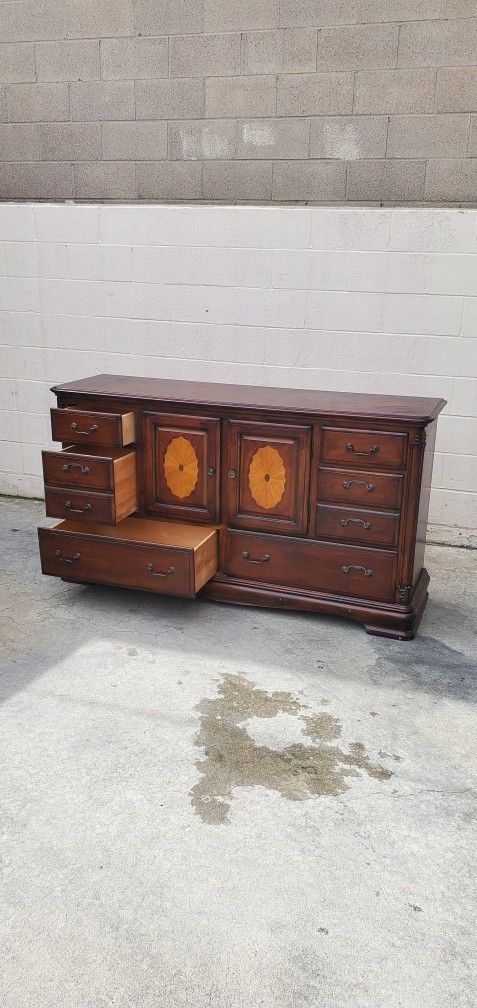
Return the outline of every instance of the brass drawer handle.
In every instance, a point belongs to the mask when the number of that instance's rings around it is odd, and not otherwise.
[[[77,552],[70,558],[63,557],[59,548],[55,552],[56,557],[64,563],[70,564],[81,559],[81,553]]]
[[[364,480],[350,480],[352,481],[345,480],[342,484],[343,488],[348,489],[353,485],[361,486],[365,487],[368,492],[372,492],[375,488],[374,484],[365,482]]]
[[[249,562],[257,564],[263,564],[269,562],[271,559],[270,555],[266,554],[260,559],[255,559],[251,558],[249,552],[245,550],[242,553],[242,557]]]
[[[79,463],[67,463],[62,466],[63,470],[67,472],[71,469],[80,469],[83,474],[87,474],[91,471],[89,466],[84,466]]]
[[[372,569],[368,569],[363,566],[359,565],[343,565],[342,568],[342,572],[346,574],[350,573],[352,571],[362,571],[366,577],[371,577],[374,573]]]
[[[71,429],[76,433],[81,435],[85,435],[87,436],[94,433],[98,430],[98,425],[94,424],[86,431],[79,430],[76,422],[71,423]]]
[[[379,452],[379,445],[373,444],[370,450],[366,451],[356,451],[352,443],[346,443],[346,449],[356,455],[365,456],[375,454]]]
[[[175,574],[175,569],[172,565],[165,571],[161,572],[157,571],[154,571],[154,564],[149,563],[146,568],[147,572],[154,576],[161,577],[165,577],[170,576]]]
[[[88,512],[92,510],[92,505],[89,503],[84,506],[85,507],[79,508],[74,508],[69,500],[64,502],[64,507],[71,512],[78,513]]]
[[[348,519],[344,519],[340,520],[340,524],[342,527],[346,527],[350,524],[362,524],[364,529],[372,529],[372,524],[360,518],[350,518]]]

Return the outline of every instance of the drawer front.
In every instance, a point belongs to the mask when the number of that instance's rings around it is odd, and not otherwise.
[[[40,550],[43,573],[78,580],[149,590],[160,593],[189,597],[195,595],[193,551],[174,547],[149,545],[70,533],[64,533],[46,529],[39,529]]]
[[[317,504],[316,526],[315,530],[317,538],[329,538],[394,547],[397,546],[399,523],[399,514],[334,506],[333,505]]]
[[[115,513],[114,498],[112,494],[102,494],[68,488],[64,489],[50,486],[45,486],[45,502],[46,514],[51,517],[69,518],[83,522],[103,522],[109,524],[115,524]]]
[[[300,539],[294,539],[230,531],[227,538],[225,568],[227,574],[248,581],[279,585],[297,589],[386,601],[392,599],[395,579],[396,554],[389,551],[353,546],[342,543],[321,543]]]
[[[85,454],[66,451],[60,452],[42,451],[43,473],[45,483],[60,486],[76,487],[82,489],[105,490],[113,491],[113,468],[112,459],[104,458],[98,458]]]
[[[343,428],[323,428],[322,437],[321,460],[326,463],[343,463],[347,465],[367,465],[371,463],[372,467],[397,468],[403,468],[405,464],[407,445],[407,434]]]
[[[355,470],[335,469],[320,467],[318,477],[318,500],[342,503],[361,504],[372,507],[399,508],[401,502],[403,482],[403,476],[395,474],[384,474]]]
[[[135,418],[133,413],[116,414],[112,413],[94,412],[69,408],[62,409],[52,408],[51,413],[52,440],[80,444],[89,444],[109,446],[123,446],[133,443],[135,439]]]

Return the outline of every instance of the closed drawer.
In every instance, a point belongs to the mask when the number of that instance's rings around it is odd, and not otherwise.
[[[322,461],[327,463],[366,464],[371,462],[373,467],[398,468],[403,468],[406,460],[407,434],[357,429],[337,428],[323,428],[321,456]]]
[[[84,522],[102,522],[110,524],[116,524],[114,494],[104,494],[83,490],[45,486],[45,505],[46,515],[50,517],[72,518]]]
[[[316,525],[316,538],[330,538],[349,541],[368,543],[392,547],[397,546],[399,523],[399,514],[352,508],[348,508],[323,504],[318,504],[317,508]]]
[[[80,444],[90,444],[108,446],[123,446],[133,443],[135,439],[135,413],[112,413],[94,412],[69,408],[62,409],[54,408],[50,410],[51,416],[52,438],[59,441]]]
[[[97,524],[88,531],[75,522],[63,522],[51,529],[38,529],[42,569],[43,573],[80,582],[84,581],[121,586],[192,598],[216,572],[218,564],[218,534],[215,528],[128,518],[113,530],[106,525]]]
[[[318,592],[386,601],[392,598],[395,580],[396,553],[388,551],[354,546],[342,543],[326,543],[230,531],[227,539],[225,568],[227,574],[245,580]]]
[[[355,470],[335,469],[320,467],[318,477],[318,500],[363,504],[373,507],[396,508],[400,506],[402,496],[403,476],[396,474],[385,474]]]

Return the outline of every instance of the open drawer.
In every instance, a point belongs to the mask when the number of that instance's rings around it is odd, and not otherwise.
[[[58,441],[77,444],[88,444],[108,446],[125,446],[131,444],[135,441],[135,416],[134,412],[120,413],[95,412],[71,408],[52,408],[50,411],[51,417],[52,439]]]
[[[146,590],[191,598],[214,576],[218,568],[218,530],[214,527],[135,518],[127,518],[114,528],[104,524],[97,524],[85,529],[79,522],[65,521],[49,529],[38,529],[42,569],[42,573],[80,582],[93,582]]]
[[[46,512],[48,516],[93,522],[103,522],[115,524],[134,513],[137,507],[136,468],[136,451],[128,449],[110,449],[91,446],[81,449],[71,446],[59,452],[42,451],[45,491]]]

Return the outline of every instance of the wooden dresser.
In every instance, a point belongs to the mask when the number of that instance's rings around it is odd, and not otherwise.
[[[51,410],[52,437],[63,444],[63,450],[43,452],[46,514],[63,520],[52,528],[38,530],[43,573],[75,582],[95,582],[188,597],[198,594],[222,601],[336,614],[362,622],[369,633],[406,639],[413,637],[426,604],[429,578],[423,564],[436,420],[446,401],[441,399],[304,391],[101,375],[54,387],[58,407]]]

